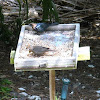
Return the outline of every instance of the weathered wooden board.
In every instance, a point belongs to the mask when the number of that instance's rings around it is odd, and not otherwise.
[[[50,26],[44,33],[43,31],[42,35],[33,34],[36,33],[36,32],[32,30],[32,28],[27,25],[23,25],[21,29],[21,30],[17,47],[14,62],[14,66],[16,71],[26,71],[43,70],[59,70],[76,69],[77,67],[77,61],[79,45],[80,35],[80,24],[76,23],[77,24],[61,24],[54,26]],[[28,46],[35,46],[37,45],[50,47],[52,49],[56,48],[55,49],[55,53],[54,53],[51,55],[44,55],[39,57],[29,54],[29,51]],[[40,38],[44,38],[45,36],[48,37],[50,36],[53,38],[52,41],[50,39],[52,38],[47,38],[46,42]],[[40,41],[36,41],[39,39],[40,39]],[[57,44],[57,46],[53,45],[56,44]],[[59,37],[60,39],[56,38]],[[51,35],[52,33],[52,36]],[[61,38],[62,37],[64,38]],[[58,41],[55,41],[56,40]]]

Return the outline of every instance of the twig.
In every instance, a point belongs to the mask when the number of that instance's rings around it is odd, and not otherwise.
[[[4,16],[8,16],[15,15],[19,15],[19,12],[11,12],[9,13],[3,13]],[[21,14],[25,14],[25,12],[21,11]]]
[[[70,14],[81,13],[87,11],[91,11],[92,12],[96,10],[94,9],[98,9],[99,11],[100,8],[99,7],[95,8],[92,8],[80,10],[75,11]],[[69,11],[68,13],[65,13],[60,16],[61,17],[63,17],[69,15]]]

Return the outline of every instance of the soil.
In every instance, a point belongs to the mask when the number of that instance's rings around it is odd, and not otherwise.
[[[82,61],[78,62],[78,65],[76,70],[66,70],[56,71],[56,94],[58,97],[61,96],[62,82],[62,77],[67,78],[71,81],[69,85],[68,90],[67,100],[100,100],[100,94],[97,94],[96,90],[100,90],[100,36],[99,38],[100,29],[98,32],[94,29],[93,28],[90,32],[90,29],[84,30],[86,31],[81,30],[81,34],[80,47],[85,46],[90,46],[91,48],[91,59],[88,61]],[[18,88],[22,87],[26,89],[26,91],[24,91],[30,95],[36,95],[40,96],[42,100],[49,100],[49,73],[48,71],[44,71],[22,72],[15,72],[14,70],[14,66],[9,64],[10,47],[8,46],[4,46],[6,45],[1,42],[0,43],[0,75],[4,76],[3,77],[3,78],[7,78],[13,82],[12,89],[11,96],[14,96],[18,98],[18,100],[28,100],[28,98],[19,94],[21,92]],[[34,76],[30,78],[29,77],[30,75]]]

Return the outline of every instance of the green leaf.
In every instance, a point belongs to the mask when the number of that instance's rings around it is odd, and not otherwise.
[[[27,20],[28,18],[28,1],[26,0],[26,4],[27,14]]]
[[[3,85],[9,84],[8,85],[12,84],[12,82],[7,79],[2,79],[4,80],[1,80],[0,84]]]
[[[20,15],[21,10],[21,4],[20,0],[17,0],[17,1],[19,4],[19,17],[21,14]]]
[[[2,13],[2,6],[0,6],[0,24],[3,24],[4,20],[4,15]]]
[[[55,18],[56,22],[60,22],[59,21],[58,13],[56,7],[52,1],[51,2],[52,5],[54,10],[52,10],[54,15],[55,15]]]
[[[5,87],[0,87],[0,91],[2,94],[6,94],[12,90],[11,88]]]
[[[50,0],[44,0],[42,1],[43,11],[43,21],[46,21],[48,19],[49,11],[49,6]]]
[[[43,19],[42,17],[43,21],[47,21],[49,18],[51,22],[55,17],[55,21],[58,22],[59,22],[58,13],[56,7],[52,1],[53,0],[42,0],[43,12]]]

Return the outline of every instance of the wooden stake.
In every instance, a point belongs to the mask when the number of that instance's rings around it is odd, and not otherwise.
[[[49,90],[50,96],[50,100],[55,100],[55,70],[50,70],[49,73]]]

